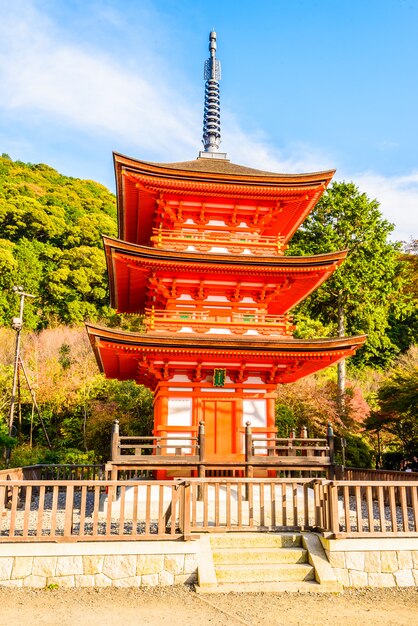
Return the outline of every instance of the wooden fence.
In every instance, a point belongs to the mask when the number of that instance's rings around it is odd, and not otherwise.
[[[186,484],[190,492],[190,529],[197,532],[201,531],[217,532],[251,530],[271,531],[307,529],[315,526],[315,505],[312,479],[258,479],[210,478],[208,479],[189,479]]]
[[[321,529],[330,531],[333,537],[337,538],[360,537],[384,537],[403,536],[414,537],[418,536],[418,481],[317,481],[315,485],[316,494],[315,501],[318,507],[317,524]]]
[[[259,532],[310,529],[320,530],[335,538],[356,537],[418,537],[418,481],[332,481],[320,479],[289,479],[197,478],[174,481],[89,481],[46,481],[0,480],[0,542],[31,541],[83,541],[100,540],[187,539],[197,532],[255,531]]]
[[[189,506],[183,486],[173,481],[88,481],[21,481],[8,481],[0,480],[0,541],[68,541],[176,539],[189,536],[189,514],[185,514],[185,507]],[[9,498],[5,498],[5,491],[9,492]]]

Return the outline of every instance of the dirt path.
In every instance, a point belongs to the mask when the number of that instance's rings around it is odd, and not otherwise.
[[[418,589],[350,591],[338,596],[331,595],[265,594],[214,594],[201,596],[185,588],[165,588],[161,589],[137,590],[132,589],[74,590],[22,590],[0,589],[0,626],[9,626],[13,624],[21,626],[191,626],[298,626],[343,626],[358,626],[364,622],[368,626],[410,626],[416,623],[418,614]]]

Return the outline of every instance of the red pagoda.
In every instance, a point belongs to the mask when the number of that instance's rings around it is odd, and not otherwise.
[[[119,239],[104,237],[112,306],[120,313],[145,314],[146,333],[134,333],[88,325],[87,329],[100,368],[109,378],[132,379],[154,391],[154,436],[196,436],[199,422],[206,422],[206,458],[218,463],[242,459],[245,424],[250,421],[254,433],[270,436],[275,434],[275,396],[277,385],[295,381],[352,355],[365,341],[365,336],[303,340],[293,338],[294,327],[288,312],[323,283],[344,260],[347,251],[304,257],[284,256],[287,243],[318,201],[335,171],[293,175],[277,174],[232,164],[220,150],[219,89],[220,65],[216,57],[216,34],[211,32],[209,48],[211,55],[205,65],[206,84],[204,126],[204,149],[196,160],[179,163],[157,164],[132,159],[114,154],[117,188]]]

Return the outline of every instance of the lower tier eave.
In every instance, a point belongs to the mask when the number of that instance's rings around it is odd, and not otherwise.
[[[293,382],[304,376],[317,372],[351,355],[364,344],[367,336],[344,337],[306,340],[263,337],[233,337],[229,336],[168,333],[150,334],[132,333],[87,324],[87,332],[99,366],[107,377],[121,380],[132,379],[154,390],[160,382],[177,384],[180,375],[183,386],[188,382],[210,384],[215,369],[224,368],[231,384],[243,384],[249,380],[259,380],[261,385],[270,386],[274,384]]]

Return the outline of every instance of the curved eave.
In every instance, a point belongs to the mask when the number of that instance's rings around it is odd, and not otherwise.
[[[351,337],[304,340],[260,337],[237,337],[195,334],[162,333],[150,335],[110,329],[104,327],[87,324],[86,328],[100,369],[109,377],[122,378],[131,378],[144,382],[140,377],[139,366],[146,359],[180,362],[185,368],[193,367],[203,359],[215,360],[219,367],[228,362],[230,367],[239,369],[244,361],[253,363],[252,368],[267,373],[279,364],[284,368],[280,382],[290,382],[331,365],[346,357],[351,356],[367,340],[365,335]]]
[[[315,186],[328,184],[335,173],[335,169],[310,173],[291,174],[268,172],[231,163],[223,159],[197,159],[193,161],[174,163],[153,163],[130,158],[115,152],[113,152],[115,172],[119,173],[125,168],[133,173],[151,176],[207,182],[238,183],[243,183],[256,186],[260,185],[303,186],[310,185]]]
[[[275,308],[274,313],[282,314],[294,306],[322,284],[347,256],[347,250],[318,255],[294,257],[288,256],[264,256],[172,251],[133,244],[105,236],[103,238],[108,270],[111,305],[120,312],[142,312],[146,295],[146,284],[139,280],[138,272],[131,272],[133,265],[144,275],[151,266],[155,269],[165,270],[178,275],[189,273],[210,275],[241,276],[251,275],[263,276],[270,281],[283,275],[296,277],[299,287],[291,286],[286,298],[282,301],[282,310]],[[305,284],[300,283],[302,279],[306,279]]]
[[[118,221],[119,235],[122,239],[142,243],[148,243],[137,236],[149,237],[152,226],[152,219],[155,209],[152,193],[156,194],[160,191],[178,193],[187,188],[189,193],[199,196],[199,190],[223,196],[239,197],[244,187],[246,197],[277,199],[283,193],[303,194],[307,191],[310,195],[307,201],[301,204],[298,215],[292,215],[289,222],[281,234],[287,242],[311,211],[334,175],[335,170],[300,174],[279,174],[248,168],[217,159],[203,159],[182,163],[160,164],[136,160],[114,153],[114,160],[118,205]],[[142,179],[152,189],[151,196],[145,194],[142,199],[144,206],[139,208],[140,200],[134,192],[135,184],[124,185],[123,178],[136,177],[139,185]],[[140,219],[142,223],[141,235],[133,227]],[[126,195],[130,198],[128,202]]]

